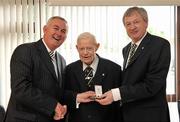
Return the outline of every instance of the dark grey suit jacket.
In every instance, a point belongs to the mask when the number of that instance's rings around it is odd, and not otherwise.
[[[133,57],[131,64],[126,68],[125,69],[125,64],[128,56],[130,45],[129,43],[123,50],[124,62],[123,76],[122,85],[120,88],[121,95],[123,104],[122,107],[123,113],[123,117],[125,122],[135,122],[133,121],[142,122],[166,122],[170,121],[169,118],[169,114],[168,105],[166,99],[166,79],[169,67],[170,61],[170,45],[168,41],[162,38],[147,33],[147,34],[144,38],[140,44]]]
[[[0,122],[3,122],[5,114],[5,111],[4,107],[0,105]]]
[[[54,67],[47,50],[41,39],[39,41],[31,43],[21,45],[16,48],[12,56],[10,65],[11,75],[11,95],[9,103],[5,122],[53,122],[53,117],[54,111],[58,101],[62,102],[63,87],[62,83],[65,66],[65,61],[61,55],[57,53],[57,58],[59,73],[59,78],[56,77]]]
[[[91,88],[88,88],[87,83],[85,83],[84,78],[83,70],[82,66],[82,62],[79,60],[68,65],[66,69],[66,78],[65,89],[66,91],[65,98],[68,104],[69,112],[69,122],[113,122],[118,121],[118,114],[120,114],[119,102],[116,102],[110,105],[103,106],[99,104],[96,102],[85,103],[81,103],[78,109],[76,109],[76,97],[77,93],[86,92],[84,91],[93,90],[94,92],[94,85],[102,85],[103,91],[103,93],[111,89],[119,86],[120,85],[121,77],[121,67],[118,65],[109,60],[105,59],[99,57],[99,61],[98,65],[97,70],[93,79],[93,84]]]

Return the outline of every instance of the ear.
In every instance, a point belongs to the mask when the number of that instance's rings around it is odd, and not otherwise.
[[[96,51],[97,51],[100,45],[98,42],[96,45]]]
[[[78,51],[78,46],[76,44],[76,48]]]
[[[46,24],[43,28],[43,32],[45,33],[47,29],[47,28]]]

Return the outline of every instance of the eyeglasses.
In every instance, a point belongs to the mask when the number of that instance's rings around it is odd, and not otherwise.
[[[87,47],[85,48],[78,48],[78,51],[81,52],[87,52],[91,53],[95,51],[95,48],[93,47]]]

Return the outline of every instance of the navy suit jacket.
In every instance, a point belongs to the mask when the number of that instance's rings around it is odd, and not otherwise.
[[[62,102],[63,87],[62,83],[65,66],[65,61],[61,55],[57,53],[57,60],[58,64],[57,64],[59,71],[59,78],[56,77],[54,67],[47,50],[41,39],[39,41],[31,43],[21,45],[16,48],[12,56],[10,65],[11,71],[11,95],[6,115],[6,119],[5,122],[42,122],[53,122],[53,116],[55,108],[58,102]]]
[[[123,117],[125,122],[135,121],[140,122],[165,122],[169,121],[169,114],[168,105],[166,99],[166,79],[169,68],[170,60],[170,45],[168,41],[162,38],[147,33],[147,34],[144,38],[140,44],[133,57],[131,64],[126,68],[125,67],[126,62],[128,55],[130,47],[129,43],[123,50],[124,62],[122,86],[121,85],[120,89],[122,100],[123,106],[122,104]]]
[[[120,85],[121,77],[121,67],[118,65],[110,61],[111,60],[104,59],[98,56],[99,57],[99,61],[98,65],[97,70],[93,79],[93,84],[90,90],[84,80],[82,62],[79,60],[68,65],[66,69],[66,78],[65,89],[66,91],[65,98],[68,104],[69,110],[69,122],[112,122],[117,121],[118,113],[120,109],[119,106],[119,102],[116,102],[110,105],[104,106],[101,105],[96,102],[84,103],[80,103],[80,105],[78,109],[76,107],[76,97],[77,93],[86,92],[84,91],[93,90],[94,92],[94,85],[102,85],[103,93],[111,89],[119,86]]]

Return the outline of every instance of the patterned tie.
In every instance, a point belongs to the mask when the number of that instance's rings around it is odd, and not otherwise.
[[[57,78],[59,77],[58,74],[59,76],[58,72],[57,61],[56,63],[55,53],[52,51],[50,51],[49,54],[52,62],[54,66],[54,68]]]
[[[131,47],[129,52],[129,56],[126,67],[127,67],[132,60],[132,58],[135,53],[135,52],[137,45],[135,44],[131,44]]]
[[[85,80],[88,86],[90,87],[91,85],[92,80],[93,76],[93,69],[89,66],[87,67],[86,68],[84,71]]]
[[[55,60],[55,55],[54,51],[50,51],[49,54],[52,62],[53,61]]]

